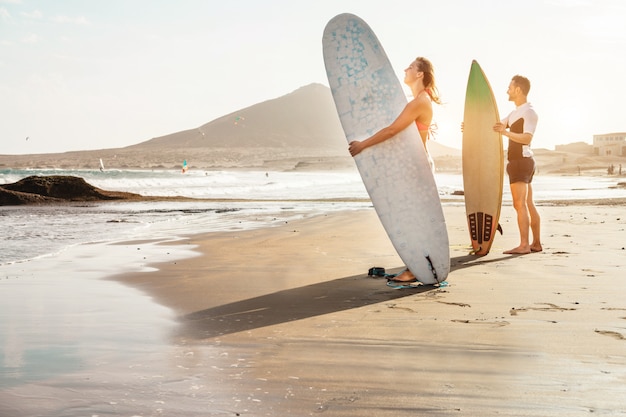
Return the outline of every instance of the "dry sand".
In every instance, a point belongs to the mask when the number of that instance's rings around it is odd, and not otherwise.
[[[188,243],[198,246],[201,256],[180,262],[160,265],[160,272],[119,277],[125,282],[141,288],[178,313],[181,322],[174,337],[188,345],[218,346],[226,356],[191,367],[221,369],[197,396],[219,396],[225,408],[249,415],[412,416],[458,415],[467,416],[551,416],[626,415],[626,280],[620,270],[626,263],[626,218],[623,205],[542,206],[544,252],[521,256],[502,255],[502,250],[519,243],[512,207],[504,207],[501,221],[506,234],[498,237],[490,254],[482,258],[470,257],[463,206],[444,207],[450,236],[452,270],[446,287],[397,290],[386,287],[385,280],[365,276],[371,266],[382,266],[394,271],[402,266],[372,210],[316,217],[272,229],[193,236]]]

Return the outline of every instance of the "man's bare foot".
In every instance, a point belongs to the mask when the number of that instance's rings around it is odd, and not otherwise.
[[[539,252],[543,251],[542,245],[540,244],[534,244],[530,246],[531,252]]]
[[[412,282],[416,281],[416,277],[408,270],[405,270],[405,271],[395,277],[394,277],[389,281],[400,282]]]
[[[518,254],[522,255],[523,254],[527,254],[531,253],[531,249],[530,246],[518,246],[518,247],[502,252],[505,254]]]

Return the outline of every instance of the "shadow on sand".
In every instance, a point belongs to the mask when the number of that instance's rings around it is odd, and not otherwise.
[[[450,272],[452,272],[470,267],[474,267],[476,266],[499,262],[512,259],[521,256],[527,256],[525,255],[507,254],[496,258],[492,258],[486,259],[485,257],[481,257],[471,254],[451,258],[450,268]]]
[[[379,303],[439,289],[439,287],[430,285],[419,285],[414,288],[399,290],[388,287],[385,278],[374,278],[362,275],[358,275],[318,283],[273,293],[211,308],[186,315],[181,318],[180,336],[193,339],[205,339],[313,317]]]
[[[205,339],[313,317],[337,312],[402,298],[431,291],[440,290],[439,286],[421,285],[414,288],[399,290],[388,287],[384,278],[374,278],[361,275],[356,275],[285,290],[195,312],[181,317],[181,325],[177,334],[183,337],[193,339]],[[451,272],[462,269],[487,263],[497,262],[515,257],[510,255],[491,259],[480,258],[473,255],[455,257],[451,259]]]

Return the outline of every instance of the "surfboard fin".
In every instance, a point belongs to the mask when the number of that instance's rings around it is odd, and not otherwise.
[[[501,224],[498,223],[497,229],[500,234],[503,235],[503,229],[501,225]]]
[[[429,255],[425,256],[425,257],[428,262],[429,266],[429,268],[431,271],[436,282],[438,283],[441,281],[439,281],[437,272]]]

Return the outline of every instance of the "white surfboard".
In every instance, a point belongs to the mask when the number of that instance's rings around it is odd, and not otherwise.
[[[443,282],[447,278],[450,268],[449,242],[444,216],[438,192],[425,149],[415,123],[390,140],[366,149],[355,157],[356,164],[377,213],[398,254],[407,267],[421,283],[432,284]],[[407,104],[405,93],[377,37],[366,23],[355,15],[341,14],[330,20],[325,29],[323,37],[323,53],[329,83],[347,141],[363,140],[393,122]]]

